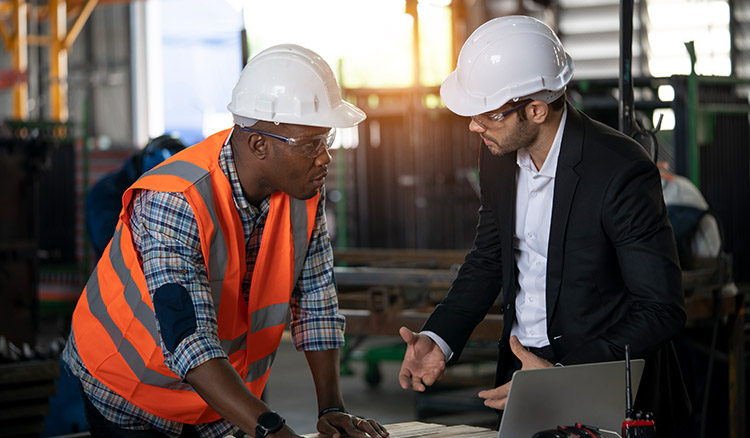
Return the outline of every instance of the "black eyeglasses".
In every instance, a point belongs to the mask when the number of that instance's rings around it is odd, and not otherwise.
[[[533,101],[531,100],[527,100],[507,110],[502,112],[488,113],[480,114],[475,116],[471,116],[471,119],[481,127],[486,130],[492,128],[491,124],[495,127],[505,118],[512,113],[524,107]]]
[[[302,155],[308,158],[316,158],[325,150],[329,150],[333,143],[335,138],[336,132],[336,128],[331,128],[327,133],[311,136],[296,138],[285,137],[280,135],[263,131],[240,126],[243,131],[252,132],[268,136],[281,141],[293,147],[291,150],[298,154]]]

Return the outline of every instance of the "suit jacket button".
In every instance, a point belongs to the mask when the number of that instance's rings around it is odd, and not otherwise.
[[[511,309],[511,305],[510,304],[506,304],[506,310],[510,310]]]

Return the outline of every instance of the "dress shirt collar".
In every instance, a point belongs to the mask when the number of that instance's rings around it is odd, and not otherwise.
[[[270,196],[265,198],[257,208],[248,202],[244,195],[237,172],[233,156],[233,151],[230,142],[234,127],[230,132],[223,146],[220,154],[219,163],[220,167],[229,180],[232,188],[233,197],[235,204],[240,211],[249,211],[253,217],[254,217],[267,211],[270,205],[269,201]]]

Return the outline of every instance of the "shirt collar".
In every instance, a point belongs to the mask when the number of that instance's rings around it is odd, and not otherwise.
[[[546,177],[553,178],[555,177],[562,139],[567,116],[567,106],[564,106],[563,113],[555,136],[549,151],[541,169],[537,172],[530,155],[525,148],[517,150],[517,165],[522,169],[533,172]]]
[[[269,197],[264,198],[258,209],[248,202],[243,193],[233,156],[233,152],[230,141],[234,128],[232,128],[222,148],[219,159],[219,163],[220,167],[229,180],[232,190],[233,197],[236,207],[240,210],[249,210],[256,214],[261,213],[267,210],[269,206]]]

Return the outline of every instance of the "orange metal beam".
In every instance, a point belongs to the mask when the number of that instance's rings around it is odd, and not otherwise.
[[[51,40],[48,35],[37,35],[33,34],[31,35],[27,35],[27,44],[32,45],[42,46],[46,46],[50,45]]]
[[[25,72],[28,67],[28,44],[49,46],[50,67],[49,72],[50,119],[64,123],[68,118],[68,52],[97,5],[129,2],[129,0],[49,0],[47,6],[41,5],[33,9],[36,19],[47,19],[49,23],[49,35],[26,35],[30,10],[26,0],[0,0],[0,34],[8,51],[12,53],[13,69],[19,72]],[[16,119],[22,120],[28,118],[28,90],[26,82],[18,82],[13,87],[13,114]],[[68,11],[77,17],[68,31]],[[14,29],[8,29],[5,20],[9,15]]]
[[[75,21],[68,32],[64,40],[64,47],[69,50],[96,6],[99,2],[99,0],[88,0],[78,15]]]
[[[19,72],[23,72],[27,70],[28,66],[27,38],[27,4],[25,0],[13,0],[13,19],[15,30],[15,36],[11,38],[12,54],[12,64],[14,69]],[[18,120],[24,120],[28,118],[28,88],[25,82],[15,83],[12,90],[13,112],[13,116]]]
[[[68,50],[65,44],[65,39],[67,35],[67,29],[66,0],[49,0],[49,25],[51,43],[49,52],[50,60],[50,90],[51,119],[60,122],[66,122],[68,118],[68,108],[67,104],[68,90],[67,81],[68,65]]]
[[[0,34],[2,37],[6,48],[9,52],[12,51],[12,47],[13,43],[11,34],[7,31],[5,26],[5,22],[0,20]]]

